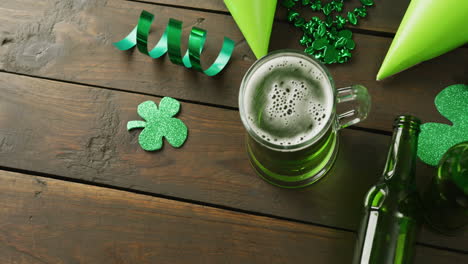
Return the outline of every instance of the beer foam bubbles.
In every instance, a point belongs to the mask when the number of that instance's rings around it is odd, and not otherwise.
[[[298,55],[274,57],[258,66],[246,81],[243,101],[250,129],[261,138],[273,144],[281,146],[292,146],[300,144],[313,138],[326,126],[332,113],[333,103],[333,92],[330,81],[323,71],[312,61]]]

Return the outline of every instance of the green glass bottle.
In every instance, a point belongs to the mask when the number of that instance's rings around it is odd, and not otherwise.
[[[364,215],[359,232],[353,264],[393,264],[412,263],[412,255],[416,236],[421,219],[420,202],[415,183],[415,168],[418,136],[420,129],[420,121],[412,116],[400,116],[395,119],[393,135],[383,175],[379,182],[370,189],[365,198]]]
[[[449,149],[444,155],[439,163],[437,173],[423,194],[423,204],[425,207],[425,217],[430,226],[442,233],[448,235],[456,235],[460,229],[468,225],[468,141],[457,144]]]

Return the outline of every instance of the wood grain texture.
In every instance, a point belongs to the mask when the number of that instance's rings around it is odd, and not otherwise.
[[[349,263],[353,253],[354,235],[349,232],[234,212],[97,187],[8,172],[0,171],[0,254],[2,262],[7,264],[74,263],[273,263],[310,263],[311,259],[318,263]],[[468,256],[419,246],[416,250],[416,263],[461,263],[468,260]]]
[[[312,258],[322,263],[346,263],[352,256],[354,237],[352,233],[325,228],[233,212],[102,188],[0,171],[0,242],[0,251],[2,263],[308,263]],[[452,259],[465,259],[458,255],[452,254]]]
[[[162,151],[151,153],[143,151],[137,143],[138,131],[126,132],[126,121],[140,119],[135,111],[138,104],[146,100],[160,101],[159,98],[44,80],[4,73],[0,73],[0,166],[36,171],[77,179],[218,205],[353,230],[358,226],[364,194],[379,178],[383,167],[390,137],[366,132],[346,129],[341,132],[341,145],[336,164],[327,177],[307,189],[287,190],[271,186],[256,176],[250,167],[244,146],[245,133],[237,111],[184,103],[179,117],[189,128],[188,140],[182,148],[174,149],[166,143]],[[420,240],[435,245],[468,251],[468,232],[463,232],[457,237],[443,237],[424,230]],[[421,163],[418,172],[419,180],[423,182],[436,172]]]
[[[94,1],[50,0],[46,2],[42,1],[44,8],[42,16],[38,16],[36,21],[23,23],[19,17],[15,27],[0,24],[0,36],[6,32],[12,36],[11,41],[0,47],[5,56],[0,57],[0,68],[7,71],[120,89],[137,92],[233,107],[237,107],[238,89],[243,75],[255,59],[231,17],[227,15],[160,6],[151,4],[113,0],[107,2],[103,0]],[[416,115],[424,121],[448,122],[438,114],[433,104],[434,96],[449,84],[468,82],[468,69],[465,64],[468,59],[468,49],[457,49],[438,58],[422,64],[385,81],[377,82],[375,76],[390,43],[391,39],[359,34],[355,34],[355,39],[358,44],[350,64],[330,66],[337,88],[361,82],[369,88],[373,101],[371,112],[368,120],[358,125],[363,127],[390,131],[392,121],[396,114],[406,113]],[[228,36],[234,39],[237,44],[232,60],[225,71],[213,78],[171,64],[168,59],[152,60],[137,52],[121,52],[111,46],[111,42],[119,40],[128,33],[135,24],[142,8],[156,14],[155,33],[150,36],[150,43],[155,43],[170,16],[185,21],[186,33],[194,25],[207,29],[208,33],[206,56],[201,59],[209,63],[217,54],[223,37]],[[299,32],[283,22],[275,22],[270,50],[289,48],[300,48],[298,44]],[[23,7],[5,0],[10,6],[8,12],[22,12]]]
[[[408,6],[410,1],[408,0],[394,0],[392,1],[375,1],[375,5],[369,9],[368,17],[359,19],[359,25],[350,27],[380,32],[391,33],[395,33]],[[193,8],[202,9],[220,12],[229,12],[227,8],[224,4],[223,0],[144,0],[144,2],[176,6],[183,8]],[[282,0],[278,0],[278,6],[276,10],[275,19],[282,21],[286,20],[287,14],[287,9],[281,6]],[[313,16],[322,15],[318,12],[314,12],[309,8],[303,7],[298,3],[296,10],[302,14],[304,18],[309,18]],[[359,0],[345,1],[343,14],[354,9],[356,7],[360,6]]]

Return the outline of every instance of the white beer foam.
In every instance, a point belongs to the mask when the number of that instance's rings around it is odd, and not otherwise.
[[[332,113],[333,101],[333,91],[328,77],[313,63],[302,57],[293,55],[274,58],[258,66],[254,75],[249,78],[246,84],[244,96],[245,108],[249,125],[258,136],[271,143],[282,146],[288,146],[300,144],[313,138],[322,130],[327,123]]]

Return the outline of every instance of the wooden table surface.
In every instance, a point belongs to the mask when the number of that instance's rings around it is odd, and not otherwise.
[[[365,192],[380,177],[390,139],[392,119],[398,114],[413,114],[426,121],[449,122],[438,114],[433,104],[434,96],[449,84],[468,83],[468,48],[462,47],[381,82],[375,81],[375,76],[410,0],[379,0],[357,27],[352,27],[357,47],[349,64],[329,66],[338,87],[358,83],[368,86],[373,102],[371,113],[366,121],[343,131],[338,159],[328,176],[310,187],[297,190],[280,189],[266,183],[255,175],[248,162],[244,147],[245,132],[239,118],[237,99],[241,78],[255,59],[246,42],[221,0],[1,0],[0,5],[0,263],[338,263],[350,263]],[[150,41],[155,43],[170,17],[184,21],[185,37],[192,25],[208,29],[207,49],[201,61],[208,63],[217,55],[223,36],[231,37],[237,45],[230,64],[219,76],[209,77],[171,64],[168,58],[153,60],[137,52],[120,52],[110,45],[132,30],[142,9],[156,14]],[[136,106],[146,100],[159,101],[164,95],[180,99],[183,107],[179,116],[189,128],[189,138],[182,148],[174,149],[166,144],[162,151],[151,153],[143,151],[137,143],[138,131],[126,132],[126,121],[139,119]],[[414,263],[468,263],[468,230],[461,230],[457,236],[442,236],[423,226],[418,239]],[[300,32],[285,21],[285,10],[278,7],[269,50],[285,48],[301,48],[298,43]],[[435,169],[418,162],[417,177],[420,187],[435,173]],[[345,5],[356,7],[357,0]]]

